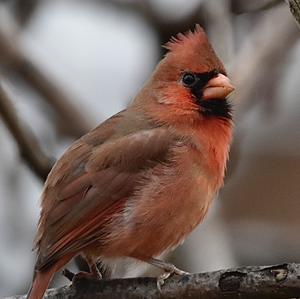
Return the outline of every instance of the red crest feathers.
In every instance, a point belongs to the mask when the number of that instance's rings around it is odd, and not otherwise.
[[[208,41],[205,33],[202,27],[198,24],[196,24],[194,30],[190,30],[185,33],[178,33],[176,36],[172,36],[169,42],[166,43],[163,47],[171,51],[176,51],[177,47],[186,45],[190,43],[199,43],[204,40],[204,41]]]
[[[169,50],[166,57],[168,60],[172,58],[173,64],[175,59],[177,65],[183,68],[187,68],[192,69],[196,68],[195,71],[205,72],[206,71],[216,70],[224,74],[226,73],[224,67],[222,63],[217,56],[210,43],[208,39],[206,34],[200,25],[197,24],[194,29],[189,31],[185,33],[180,33],[170,39],[170,41],[163,46]]]

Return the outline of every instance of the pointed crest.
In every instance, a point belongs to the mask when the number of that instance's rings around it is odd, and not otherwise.
[[[215,69],[222,73],[226,74],[224,67],[222,63],[217,56],[210,43],[205,32],[199,24],[196,24],[195,29],[189,31],[185,33],[180,33],[170,39],[170,41],[163,46],[170,51],[165,56],[172,56],[176,57],[178,64],[183,64],[187,67],[192,67],[193,66],[198,68],[202,71],[209,71]]]
[[[194,30],[190,30],[184,33],[179,33],[175,36],[172,36],[170,39],[163,47],[169,50],[170,51],[176,51],[176,48],[180,47],[187,46],[192,43],[196,43],[200,44],[202,40],[206,40],[207,42],[207,38],[205,33],[202,27],[198,24],[196,24]]]

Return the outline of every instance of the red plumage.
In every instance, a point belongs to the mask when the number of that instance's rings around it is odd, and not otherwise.
[[[171,271],[168,265],[152,258],[178,245],[204,217],[215,194],[222,185],[231,138],[232,124],[229,104],[225,98],[233,89],[226,76],[225,69],[210,45],[203,30],[197,25],[195,31],[179,35],[166,45],[170,51],[158,65],[151,77],[127,109],[115,115],[74,143],[57,162],[48,176],[42,197],[41,213],[36,240],[37,259],[32,287],[28,295],[28,299],[41,299],[54,274],[71,259],[80,254],[86,257],[91,267],[101,258],[132,257],[155,265]]]

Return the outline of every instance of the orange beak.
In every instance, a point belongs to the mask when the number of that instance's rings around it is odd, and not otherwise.
[[[218,76],[211,79],[204,88],[203,95],[204,96],[202,96],[204,100],[217,99],[224,99],[235,89],[233,85],[231,83],[229,79],[229,78],[222,74],[218,74]]]

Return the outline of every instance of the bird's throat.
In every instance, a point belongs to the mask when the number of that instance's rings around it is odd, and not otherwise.
[[[215,117],[230,120],[232,119],[232,109],[231,105],[228,101],[227,99],[221,99],[209,100],[197,99],[197,103],[200,107],[200,113],[201,113],[206,117]]]

